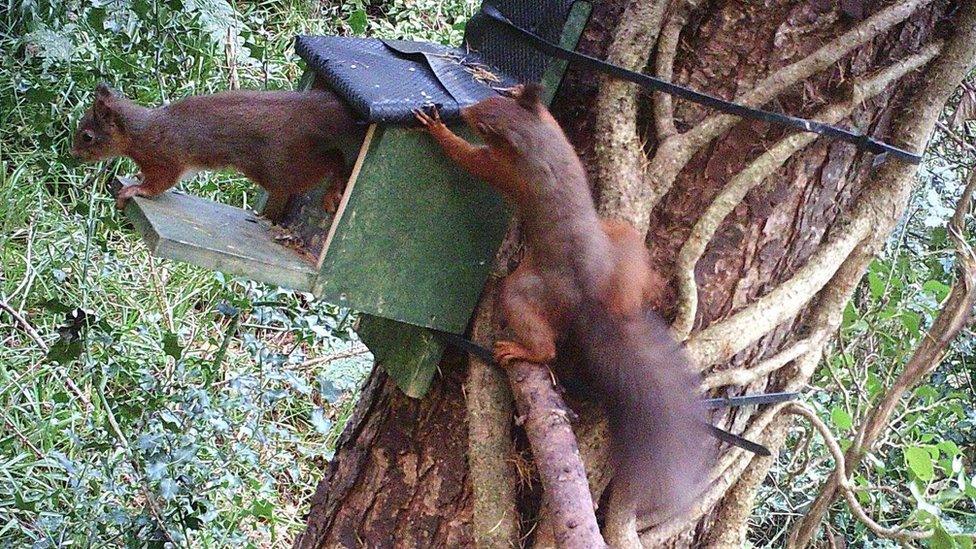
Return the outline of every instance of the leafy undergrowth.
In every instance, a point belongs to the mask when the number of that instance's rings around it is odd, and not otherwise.
[[[183,264],[153,259],[111,200],[105,185],[114,175],[135,173],[130,161],[78,166],[67,154],[71,132],[100,80],[146,105],[227,88],[233,65],[244,89],[292,88],[303,70],[290,45],[298,33],[367,34],[458,42],[473,3],[398,0],[378,6],[356,2],[181,0],[110,0],[55,2],[38,0],[9,3],[0,10],[0,279],[0,299],[19,312],[37,332],[47,350],[6,312],[0,314],[0,547],[183,545],[187,546],[288,546],[301,527],[311,494],[351,408],[358,387],[373,362],[354,334],[355,314],[305,295],[231,278]],[[190,192],[240,206],[252,205],[258,189],[239,177],[221,174],[198,177],[182,185]]]

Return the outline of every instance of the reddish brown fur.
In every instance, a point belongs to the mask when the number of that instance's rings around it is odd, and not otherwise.
[[[88,162],[128,155],[142,170],[142,183],[123,188],[116,201],[121,208],[131,196],[155,196],[174,186],[183,176],[196,170],[234,168],[269,192],[265,214],[274,221],[281,215],[290,197],[307,191],[329,177],[334,182],[324,198],[325,207],[334,212],[349,172],[343,150],[353,150],[363,139],[364,128],[357,124],[353,112],[337,97],[328,91],[284,92],[237,91],[190,97],[159,108],[146,108],[114,93],[106,86],[99,84],[93,106],[84,116],[75,135],[72,154]]]
[[[703,413],[696,392],[698,376],[651,307],[660,298],[665,283],[653,270],[642,236],[627,222],[599,219],[581,162],[559,126],[539,100],[539,87],[527,86],[513,98],[495,97],[464,109],[461,117],[486,141],[484,146],[472,145],[448,129],[436,116],[417,111],[417,116],[449,157],[502,192],[516,205],[528,251],[520,266],[504,281],[499,305],[513,339],[495,342],[495,358],[503,365],[516,361],[550,364],[561,350],[563,362],[573,360],[569,348],[578,353],[587,370],[583,377],[608,400],[618,469],[618,484],[640,502],[676,510],[693,498],[709,459]]]

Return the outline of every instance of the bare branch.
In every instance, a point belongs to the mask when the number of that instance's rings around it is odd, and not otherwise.
[[[0,310],[4,311],[11,315],[14,319],[40,348],[46,354],[49,350],[48,346],[29,322],[12,307],[4,301],[0,299]],[[86,409],[91,410],[92,406],[90,399],[85,395],[65,370],[60,365],[53,365],[53,368],[68,389],[85,405]],[[40,362],[33,363],[32,367],[24,371],[14,382],[15,383],[32,371]]]
[[[679,517],[650,516],[640,521],[641,541],[645,547],[664,547],[668,541],[689,528],[719,502],[727,491],[741,475],[755,455],[735,447],[726,453],[710,474],[710,485],[696,501],[692,508]],[[762,412],[752,423],[743,435],[752,440],[767,442],[764,431],[783,405],[775,405]]]
[[[870,40],[911,16],[916,10],[932,2],[932,0],[911,0],[902,2],[896,2],[868,18],[834,40],[801,60],[781,68],[758,83],[750,90],[736,99],[739,103],[752,107],[759,107],[768,102],[791,86],[828,67]],[[688,138],[695,150],[727,131],[738,121],[737,117],[725,114],[717,114],[705,120],[688,134]]]
[[[913,186],[916,166],[901,162],[886,162],[873,180],[869,183],[845,220],[836,223],[827,241],[809,257],[807,263],[788,280],[767,294],[725,320],[711,325],[688,341],[687,347],[690,355],[704,368],[727,360],[777,326],[797,314],[836,271],[838,266],[858,245],[876,247],[881,241],[879,235],[888,235],[905,207]],[[928,140],[942,105],[953,89],[940,82],[942,88],[947,88],[944,95],[936,97],[924,90],[918,94],[895,134],[909,149],[920,150]],[[937,74],[945,71],[941,56],[931,70]],[[956,67],[962,75],[967,70],[968,64]],[[952,49],[960,49],[949,44],[943,57]],[[973,38],[976,39],[976,29],[972,29]],[[976,54],[976,45],[971,48]]]
[[[676,268],[679,292],[679,302],[678,313],[672,327],[680,339],[685,339],[692,330],[697,310],[697,288],[695,278],[695,268],[707,245],[723,221],[745,197],[749,192],[777,170],[794,154],[820,137],[814,133],[800,132],[783,139],[761,155],[735,176],[716,197],[699,219],[678,255]],[[925,47],[921,52],[895,63],[883,70],[854,84],[851,92],[845,100],[828,106],[818,112],[813,118],[828,123],[836,123],[845,118],[861,103],[879,94],[891,84],[905,75],[925,65],[938,54],[942,46],[940,41]]]
[[[746,535],[749,528],[750,518],[754,511],[754,501],[755,493],[766,477],[771,464],[775,461],[774,457],[757,457],[751,459],[743,472],[723,497],[715,510],[713,526],[709,529],[706,539],[702,545],[708,547],[746,547]],[[777,455],[786,437],[787,427],[787,419],[781,415],[768,428],[765,442],[772,452],[773,456]]]
[[[607,505],[605,521],[605,533],[609,546],[615,549],[643,549],[637,530],[637,522],[634,503],[624,496],[622,490],[613,490]]]
[[[797,271],[791,278],[738,312],[724,320],[711,325],[688,340],[686,348],[690,356],[702,370],[713,365],[723,363],[799,312],[834,275],[842,262],[877,226],[874,222],[876,217],[872,210],[862,205],[853,220],[837,224],[828,240],[811,255],[806,264]]]
[[[804,404],[797,402],[791,402],[785,409],[787,413],[804,417],[815,427],[822,437],[835,462],[835,471],[832,477],[838,479],[838,485],[841,490],[850,509],[857,519],[864,524],[876,535],[880,537],[905,541],[923,539],[931,536],[933,531],[916,531],[896,527],[890,528],[880,525],[869,516],[858,501],[855,491],[847,477],[848,471],[846,467],[844,453],[839,444],[826,425],[817,415],[815,411]]]
[[[575,410],[578,415],[574,427],[581,456],[586,471],[591,497],[594,503],[601,501],[602,494],[609,484],[613,473],[610,457],[610,438],[609,423],[603,406],[587,401],[581,401]],[[536,538],[533,546],[537,549],[547,549],[554,546],[552,535],[552,515],[546,512],[542,517],[536,531]]]
[[[910,0],[903,2],[898,2],[866,19],[850,30],[803,59],[779,69],[755,85],[752,90],[736,98],[739,103],[755,107],[763,105],[791,86],[828,67],[855,49],[904,20],[921,7],[929,4],[933,0]],[[635,225],[639,228],[646,227],[651,211],[661,197],[669,191],[678,174],[697,151],[730,129],[739,119],[733,115],[717,114],[708,118],[686,133],[674,136],[662,142],[644,172],[648,182],[642,198],[646,210],[634,214]]]
[[[748,451],[735,447],[726,452],[712,470],[710,474],[710,486],[699,498],[694,507],[681,517],[676,517],[661,521],[662,517],[649,517],[639,523],[642,543],[647,547],[658,547],[694,524],[719,502],[742,474],[756,456]],[[768,407],[756,416],[741,435],[747,438],[768,445],[775,446],[775,432],[769,429],[786,404],[779,404]],[[797,375],[781,390],[788,391],[796,391],[802,389],[813,373],[822,355],[823,345],[817,345],[796,361]],[[836,304],[830,299],[815,315],[819,319],[826,319]],[[839,316],[831,321],[840,322]]]
[[[44,341],[39,334],[28,321],[7,303],[0,299],[0,309],[10,314],[17,323],[20,324],[25,333],[37,344],[45,354],[49,351],[48,345]]]
[[[470,356],[464,393],[466,409],[468,448],[467,458],[473,497],[472,527],[476,545],[480,547],[518,546],[520,539],[520,520],[517,501],[518,474],[512,431],[513,404],[505,373],[497,367]],[[508,267],[517,254],[520,244],[518,221],[513,218],[495,258],[491,275],[483,291],[471,328],[471,340],[488,347],[498,334],[500,327],[495,325],[495,308],[500,287],[498,281],[510,274]]]
[[[698,520],[722,498],[724,494],[750,463],[754,455],[738,448],[733,448],[722,457],[711,473],[712,484],[700,499],[699,503],[686,516],[662,521],[660,517],[653,517],[640,521],[642,533],[641,540],[647,547],[656,547],[689,527],[693,522]],[[842,265],[830,282],[820,293],[807,322],[808,326],[819,326],[826,333],[831,333],[840,325],[843,309],[861,278],[866,267],[873,256],[866,248],[854,252]],[[821,339],[816,345],[812,345],[808,352],[794,361],[795,373],[781,390],[786,391],[798,391],[804,388],[814,372],[822,356],[826,339]],[[754,418],[743,434],[747,438],[769,442],[761,436],[782,409],[781,405],[768,408]]]
[[[43,459],[44,455],[29,439],[4,413],[3,418],[4,422],[14,433],[21,441],[24,445],[30,449],[38,459]]]
[[[34,239],[36,231],[34,225],[34,220],[30,218],[27,229],[26,254],[24,261],[24,265],[26,274],[21,282],[18,286],[12,293],[6,296],[6,299],[12,301],[14,297],[23,292],[20,302],[19,309],[23,309],[32,284],[36,275],[32,260]]]
[[[673,81],[673,73],[674,63],[682,29],[687,25],[689,12],[698,7],[700,0],[679,0],[672,13],[668,18],[660,34],[655,61],[656,74],[660,78],[667,81]],[[677,133],[674,120],[672,97],[667,93],[655,92],[653,96],[656,129],[659,142]]]
[[[465,387],[466,411],[468,427],[468,464],[473,493],[472,527],[477,547],[490,547],[517,546],[519,538],[519,518],[516,493],[518,477],[514,464],[515,451],[511,435],[512,399],[504,374],[498,367],[471,356],[468,363],[467,381]],[[483,345],[493,341],[492,312],[498,285],[491,279],[483,292],[483,304],[475,314],[471,336],[474,341]]]
[[[329,363],[347,358],[351,358],[364,355],[370,352],[368,348],[362,344],[355,344],[346,349],[304,361],[301,366],[302,368]]]
[[[149,272],[153,285],[153,290],[161,311],[165,316],[167,323],[168,332],[175,333],[176,331],[172,308],[166,296],[165,288],[165,284],[162,280],[157,269],[152,254],[148,256]]]
[[[970,152],[976,153],[976,146],[966,141],[953,130],[941,122],[937,122],[937,128],[959,145]]]
[[[761,362],[751,368],[736,368],[714,372],[704,378],[701,384],[701,390],[705,392],[719,387],[731,385],[740,386],[745,386],[782,368],[801,356],[805,355],[816,345],[822,344],[827,334],[823,332],[819,332],[796,343],[772,357]]]
[[[969,181],[957,206],[949,230],[956,246],[956,262],[959,274],[938,316],[900,375],[869,413],[859,427],[856,437],[846,456],[849,466],[848,473],[852,472],[879,438],[905,394],[926,377],[940,364],[946,348],[971,319],[976,301],[976,253],[962,236],[965,225],[965,216],[971,205],[976,186],[976,169],[970,173]],[[808,544],[826,509],[833,500],[838,489],[843,489],[841,479],[834,475],[823,485],[807,516],[795,527],[791,535],[797,547],[804,547]]]
[[[637,127],[637,88],[634,84],[602,76],[595,107],[594,144],[596,179],[600,194],[599,208],[601,213],[634,222],[633,214],[639,210],[640,205],[629,201],[642,186],[643,166],[646,162]],[[646,65],[659,31],[668,0],[629,0],[607,54],[607,61],[634,71],[642,71]]]
[[[112,432],[122,447],[131,466],[138,477],[147,506],[150,512],[164,536],[174,546],[178,545],[168,530],[162,512],[137,459],[128,440],[123,433],[110,404],[100,388],[99,393],[102,406],[106,414]]]
[[[575,437],[568,419],[570,412],[553,386],[553,379],[549,370],[534,364],[516,361],[506,368],[519,416],[532,450],[543,488],[547,509],[551,514],[555,540],[558,547],[587,549],[606,547],[597,524],[586,476]]]

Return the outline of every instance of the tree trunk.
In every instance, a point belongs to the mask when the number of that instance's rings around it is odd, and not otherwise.
[[[302,547],[368,546],[451,547],[472,545],[472,494],[466,465],[467,435],[464,393],[465,366],[454,358],[446,359],[429,396],[418,402],[403,396],[383,374],[374,372],[342,437],[336,455],[314,497],[306,531],[296,544]],[[775,169],[725,217],[694,269],[698,303],[692,326],[697,331],[728,318],[793,276],[808,260],[861,195],[870,178],[874,156],[837,141],[818,139]],[[805,57],[889,4],[868,0],[856,2],[786,1],[767,2],[715,0],[693,10],[680,33],[673,69],[674,81],[725,98],[739,97],[772,72]],[[735,174],[793,131],[760,122],[740,122],[694,154],[650,212],[647,240],[658,269],[673,276],[676,256],[702,214]],[[940,19],[952,10],[951,1],[937,0],[779,95],[766,108],[807,117],[850,95],[850,82],[919,52],[939,28],[951,28]],[[772,460],[747,460],[691,528],[681,528],[664,537],[669,545],[724,546],[742,541],[754,494]],[[593,147],[594,107],[599,78],[570,69],[553,109],[589,168],[598,165]],[[840,124],[882,138],[920,81],[916,74],[908,74],[874,97],[859,102]],[[802,340],[808,333],[802,331],[814,313],[807,308],[712,370],[754,366]],[[597,2],[579,49],[604,58],[627,1]],[[793,364],[743,386],[719,388],[719,395],[782,389],[795,371],[810,367]],[[522,486],[519,497],[523,538],[530,540],[537,534],[532,527],[542,507],[538,487]],[[650,95],[639,93],[639,124],[649,157],[657,151]],[[673,109],[677,132],[685,132],[714,112],[677,100]],[[756,411],[726,411],[712,420],[739,433],[756,417]],[[786,423],[782,419],[759,431],[770,445],[781,442]],[[855,281],[869,250],[857,250],[844,266]],[[815,364],[819,351],[805,356]]]
[[[385,374],[375,369],[366,383],[359,401],[338,443],[336,454],[313,497],[306,531],[295,543],[296,547],[424,547],[462,547],[471,545],[472,504],[466,464],[467,435],[464,400],[461,384],[465,370],[456,357],[445,357],[439,378],[425,398],[419,401],[405,396]]]

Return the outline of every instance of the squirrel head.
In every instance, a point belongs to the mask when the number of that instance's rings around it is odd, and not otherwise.
[[[74,136],[71,151],[72,156],[84,161],[97,161],[119,156],[123,153],[125,134],[121,116],[118,111],[119,102],[125,99],[118,96],[106,83],[99,83],[96,88],[93,105],[86,111],[81,120]]]
[[[501,150],[508,150],[517,154],[522,154],[540,145],[534,142],[539,136],[539,132],[533,129],[549,123],[556,124],[541,101],[542,86],[534,82],[515,87],[510,97],[496,96],[462,109],[461,116],[470,127],[474,129],[489,146]]]

